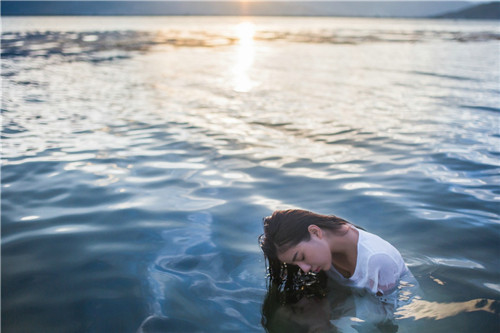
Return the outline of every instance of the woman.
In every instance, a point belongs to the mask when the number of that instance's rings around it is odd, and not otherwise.
[[[274,211],[273,215],[264,219],[264,233],[260,238],[260,244],[269,263],[269,271],[271,282],[280,284],[286,280],[294,279],[297,271],[290,270],[288,265],[297,266],[305,273],[317,273],[324,271],[328,276],[343,285],[355,288],[364,289],[378,296],[387,295],[391,293],[397,288],[400,277],[408,271],[406,266],[399,252],[389,243],[377,236],[367,232],[342,219],[335,216],[326,216],[303,210]]]

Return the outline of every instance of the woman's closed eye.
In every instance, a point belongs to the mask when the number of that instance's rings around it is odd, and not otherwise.
[[[304,262],[305,260],[305,255],[302,255],[301,259],[296,259],[295,262]]]

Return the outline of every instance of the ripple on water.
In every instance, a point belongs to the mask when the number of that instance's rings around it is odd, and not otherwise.
[[[449,258],[430,258],[431,261],[436,264],[441,265],[452,267],[462,268],[475,269],[482,269],[486,268],[482,265],[476,262],[467,259]]]

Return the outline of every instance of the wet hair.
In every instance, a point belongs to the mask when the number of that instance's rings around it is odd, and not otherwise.
[[[266,332],[271,333],[303,333],[310,331],[308,325],[301,324],[279,314],[279,309],[284,307],[289,308],[298,302],[303,298],[321,298],[326,297],[328,290],[327,275],[323,272],[316,274],[306,274],[301,271],[298,266],[290,265],[285,268],[286,283],[282,283],[285,280],[271,279],[268,285],[268,290],[261,309],[262,312],[261,323]]]
[[[294,288],[297,283],[297,276],[301,271],[298,266],[285,264],[278,259],[278,254],[284,252],[303,241],[307,241],[311,238],[308,228],[311,224],[334,232],[339,232],[344,225],[351,224],[347,221],[334,215],[323,215],[304,210],[294,209],[288,210],[280,210],[276,211],[270,216],[263,219],[264,232],[259,238],[260,247],[263,251],[265,256],[269,280],[273,284],[281,286],[286,289]],[[319,273],[324,275],[324,272]]]

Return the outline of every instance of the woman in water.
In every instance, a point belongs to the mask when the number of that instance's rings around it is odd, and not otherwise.
[[[300,273],[296,266],[305,273],[318,273],[322,271],[326,272],[327,276],[343,285],[358,289],[364,289],[377,296],[387,295],[396,290],[400,279],[408,270],[398,250],[381,238],[362,229],[338,217],[318,214],[303,210],[274,211],[273,215],[264,219],[264,233],[260,238],[260,245],[269,263],[269,271],[271,282],[280,285],[284,282],[290,283]]]

